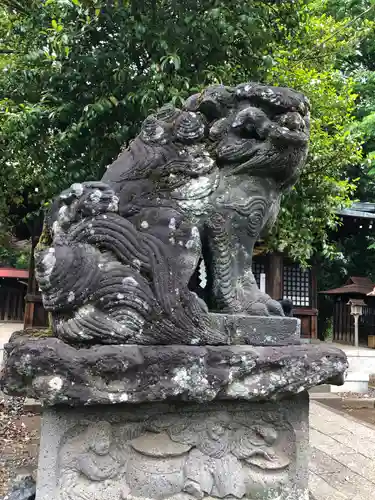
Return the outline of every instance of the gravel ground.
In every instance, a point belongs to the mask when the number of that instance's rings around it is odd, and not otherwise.
[[[320,402],[325,405],[334,409],[336,409],[353,417],[365,423],[375,426],[375,408],[353,408],[345,404],[345,400],[350,399],[371,399],[375,398],[375,387],[370,386],[366,393],[358,393],[352,392],[342,393],[338,393],[341,399],[336,400],[334,399],[321,400]]]
[[[40,416],[30,412],[25,412],[23,408],[23,398],[12,398],[0,396],[0,499],[8,492],[11,482],[19,475],[31,475],[35,478],[39,445],[40,425]]]
[[[375,388],[371,387],[369,387],[367,392],[365,393],[354,393],[356,392],[339,393],[339,394],[343,399],[350,398],[358,398],[362,399],[375,398]]]

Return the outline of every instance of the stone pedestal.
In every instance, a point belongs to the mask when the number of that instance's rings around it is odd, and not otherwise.
[[[204,499],[307,500],[308,389],[319,384],[342,384],[348,361],[342,352],[331,347],[299,344],[300,321],[285,316],[282,305],[258,289],[252,270],[252,253],[261,233],[275,221],[283,192],[293,185],[307,157],[310,117],[308,98],[297,92],[250,82],[234,87],[212,86],[188,99],[180,109],[168,105],[147,118],[139,135],[108,169],[102,180],[74,184],[55,199],[46,217],[43,235],[36,250],[36,276],[46,310],[51,311],[52,338],[14,336],[8,346],[1,384],[7,394],[34,397],[50,409],[44,411],[37,500],[200,500]],[[206,287],[198,286],[197,267],[205,262]]]
[[[41,450],[38,474],[36,500],[62,499],[67,500],[158,499],[191,500],[205,498],[239,498],[269,500],[308,500],[308,394],[304,392],[278,403],[257,403],[219,400],[206,404],[183,403],[127,404],[76,409],[56,408],[46,410],[43,415]]]
[[[344,353],[336,348],[324,345],[291,344],[281,345],[258,345],[191,346],[183,345],[154,346],[136,345],[94,346],[90,348],[72,347],[56,338],[36,338],[14,335],[6,348],[5,366],[2,375],[2,386],[8,394],[34,397],[43,403],[42,435],[36,500],[194,500],[222,498],[256,500],[308,500],[308,389],[322,383],[342,384],[347,363]]]

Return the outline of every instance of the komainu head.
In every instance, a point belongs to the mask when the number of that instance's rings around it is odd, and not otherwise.
[[[145,179],[156,184],[159,190],[165,191],[177,189],[192,178],[203,176],[217,168],[227,174],[266,177],[274,180],[281,191],[294,184],[307,155],[310,123],[310,103],[304,95],[291,89],[267,86],[256,83],[246,83],[233,88],[220,85],[209,87],[200,93],[192,96],[186,101],[182,109],[169,105],[165,106],[144,121],[140,134],[109,168],[103,179],[119,192],[126,181]]]

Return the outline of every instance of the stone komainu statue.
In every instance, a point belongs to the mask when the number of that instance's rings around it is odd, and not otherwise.
[[[306,159],[309,134],[309,103],[305,96],[292,90],[249,83],[237,87],[213,86],[188,99],[182,110],[168,105],[146,119],[138,136],[108,169],[101,181],[73,185],[55,200],[46,220],[53,242],[49,248],[36,252],[37,276],[46,309],[52,312],[54,334],[69,343],[206,344],[225,343],[225,337],[211,322],[212,313],[224,313],[232,315],[283,316],[283,311],[279,303],[259,291],[252,272],[252,251],[257,238],[277,217],[282,193],[294,184]],[[198,275],[203,262],[208,280],[204,289],[200,285]]]

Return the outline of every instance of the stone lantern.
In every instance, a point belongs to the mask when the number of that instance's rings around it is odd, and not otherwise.
[[[348,303],[351,307],[351,311],[350,312],[353,317],[354,317],[355,329],[355,347],[359,346],[359,330],[358,326],[359,322],[359,318],[362,314],[363,310],[363,307],[367,305],[366,304],[363,300],[359,299],[350,299]]]

